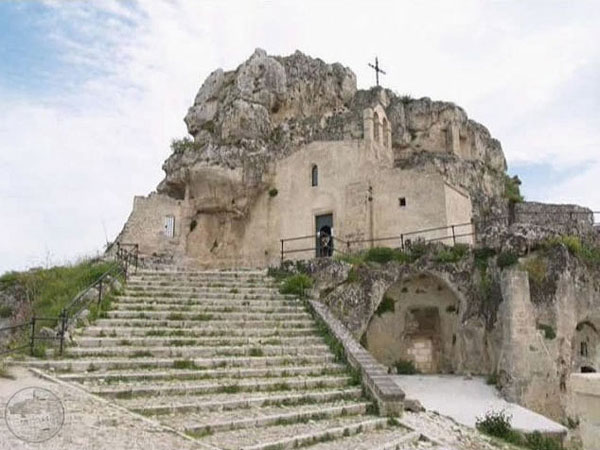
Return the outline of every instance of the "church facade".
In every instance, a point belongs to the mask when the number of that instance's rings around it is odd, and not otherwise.
[[[178,199],[159,193],[135,198],[132,212],[119,238],[122,243],[138,243],[141,254],[185,260],[198,266],[213,267],[241,266],[260,267],[276,263],[281,259],[307,259],[377,246],[401,247],[418,239],[435,240],[451,245],[457,242],[471,243],[472,202],[467,191],[449,183],[435,169],[401,169],[394,167],[394,152],[392,148],[392,132],[384,107],[377,103],[361,111],[363,131],[361,138],[336,140],[316,140],[301,146],[288,156],[271,162],[263,175],[262,189],[251,202],[236,204],[236,198],[248,199],[237,192],[244,174],[242,170],[217,167],[204,167],[197,170],[186,187],[183,198]],[[452,148],[452,129],[445,131],[449,152]],[[230,204],[225,212],[222,207],[223,203]]]

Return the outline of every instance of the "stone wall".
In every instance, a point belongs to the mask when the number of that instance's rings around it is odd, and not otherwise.
[[[548,204],[536,202],[524,202],[515,204],[510,218],[512,223],[524,224],[542,227],[552,229],[565,234],[576,234],[580,235],[592,233],[594,221],[593,213],[590,209],[576,205],[562,204]]]
[[[578,423],[578,434],[585,450],[590,449],[591,450],[599,448],[600,438],[600,374],[572,374],[569,378],[568,415],[572,422]]]

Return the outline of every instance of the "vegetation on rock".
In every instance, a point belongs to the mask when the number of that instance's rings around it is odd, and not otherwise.
[[[524,201],[524,197],[521,195],[520,190],[521,180],[516,176],[511,177],[505,173],[505,185],[504,196],[512,203],[520,203]]]
[[[476,428],[484,433],[501,439],[507,442],[533,450],[560,450],[564,447],[556,440],[542,435],[538,432],[523,434],[513,429],[511,423],[512,417],[504,411],[489,411],[482,417],[478,417],[476,423]]]
[[[306,290],[311,288],[313,285],[313,280],[308,276],[304,274],[296,274],[298,275],[293,275],[285,279],[282,284],[280,291],[283,294],[290,294],[295,295],[302,298],[306,296]]]

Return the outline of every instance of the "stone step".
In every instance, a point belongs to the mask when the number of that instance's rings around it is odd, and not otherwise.
[[[223,327],[215,328],[210,326],[195,328],[163,327],[115,327],[93,326],[76,331],[76,336],[108,337],[153,336],[190,337],[216,338],[218,340],[239,337],[281,337],[304,336],[318,336],[318,329],[313,325],[300,328],[242,328],[228,329]]]
[[[112,310],[107,312],[106,317],[110,319],[116,318],[131,319],[170,320],[215,321],[238,321],[242,320],[247,321],[261,321],[265,320],[278,321],[287,321],[308,320],[313,317],[306,311],[284,313],[270,312],[272,313],[248,311],[240,312],[202,313],[194,311],[179,311],[175,312],[167,310],[149,311]]]
[[[217,289],[215,288],[239,289],[243,291],[249,290],[253,290],[258,288],[274,290],[278,289],[279,285],[278,283],[265,280],[259,281],[250,280],[248,281],[228,280],[221,282],[217,280],[213,281],[183,280],[142,280],[136,281],[128,280],[126,287],[129,289],[167,287],[181,287],[201,289]]]
[[[338,417],[326,418],[319,420],[312,420],[291,424],[282,424],[256,428],[249,432],[245,430],[237,430],[217,433],[205,432],[203,437],[200,432],[199,441],[203,444],[210,445],[225,450],[253,449],[258,450],[293,449],[312,445],[321,442],[328,442],[337,437],[350,436],[358,434],[363,435],[379,428],[385,428],[388,422],[386,418],[371,416],[346,415]]]
[[[122,298],[138,298],[138,301],[157,300],[176,300],[180,301],[199,300],[221,300],[225,301],[230,300],[287,300],[298,301],[296,296],[292,295],[286,295],[275,292],[268,294],[228,293],[227,292],[221,293],[197,293],[191,292],[183,293],[142,291],[128,291],[130,292],[114,297],[118,300]]]
[[[210,346],[215,348],[231,346],[251,346],[253,347],[265,345],[289,345],[293,346],[304,345],[314,345],[323,344],[323,338],[319,336],[279,337],[229,337],[195,338],[167,337],[130,337],[126,338],[110,337],[87,337],[83,336],[76,339],[76,345],[83,348],[92,347],[99,347],[108,348],[122,346],[145,347],[158,347],[162,346],[175,347],[193,346],[198,347]]]
[[[83,373],[64,373],[57,376],[66,381],[85,383],[100,383],[111,384],[122,382],[167,380],[186,380],[223,378],[238,379],[255,377],[274,378],[283,379],[295,376],[309,376],[343,374],[347,372],[345,365],[333,363],[304,366],[278,366],[255,368],[237,368],[193,370],[150,370],[150,369],[130,371],[99,372]]]
[[[124,290],[124,295],[134,296],[146,293],[153,295],[161,294],[180,295],[190,295],[201,296],[207,294],[216,294],[220,295],[229,294],[235,294],[245,296],[261,295],[266,296],[280,294],[279,290],[274,288],[249,287],[245,288],[215,287],[204,287],[172,285],[158,286],[148,286],[146,285],[135,287],[128,285]]]
[[[201,305],[205,307],[244,307],[248,308],[261,307],[293,307],[304,308],[303,304],[295,299],[243,299],[221,298],[217,299],[181,298],[135,297],[127,297],[119,296],[113,300],[112,305],[116,307],[129,304],[158,305],[166,307],[176,307],[180,305],[186,306],[189,305]]]
[[[220,393],[255,392],[264,391],[270,392],[281,391],[288,391],[312,389],[343,388],[350,386],[353,380],[347,375],[328,376],[304,377],[295,377],[284,380],[259,378],[233,379],[204,380],[185,382],[168,380],[162,383],[158,382],[151,384],[128,384],[122,383],[114,385],[89,387],[89,392],[106,397],[123,399],[144,396],[158,396],[162,397],[168,395],[191,396]]]
[[[341,449],[348,450],[405,450],[432,449],[432,443],[421,440],[421,433],[411,431],[403,427],[380,423],[373,429],[363,430],[353,434],[343,431],[341,436],[337,433],[331,433],[321,438],[321,442],[310,446],[310,450],[337,450]],[[318,439],[312,442],[318,442]]]
[[[272,279],[270,279],[263,274],[244,274],[240,273],[228,274],[220,274],[185,273],[169,273],[167,272],[143,273],[138,272],[137,274],[132,274],[129,281],[141,282],[144,281],[178,281],[182,280],[195,281],[206,281],[204,282],[219,281],[224,282],[228,281],[249,282],[272,282]]]
[[[201,370],[211,368],[244,367],[266,367],[287,365],[295,367],[336,362],[333,354],[328,354],[296,356],[239,357],[219,358],[197,358],[189,359],[176,357],[172,358],[97,358],[50,360],[34,360],[26,362],[29,366],[44,369],[51,369],[61,372],[90,372],[112,370],[135,369],[133,370],[146,369],[170,368],[190,370],[195,369]]]
[[[141,358],[151,357],[158,358],[172,357],[189,358],[235,357],[290,356],[318,355],[329,351],[329,347],[324,344],[288,346],[282,345],[267,345],[249,346],[245,345],[212,347],[202,346],[167,346],[145,347],[125,346],[103,347],[68,347],[66,353],[66,358],[95,357],[118,357]],[[51,348],[49,355],[53,352]]]
[[[347,400],[357,401],[362,397],[362,389],[358,387],[352,387],[343,389],[305,390],[297,390],[285,392],[244,392],[237,394],[222,394],[204,395],[200,397],[195,397],[188,395],[184,397],[178,396],[145,397],[128,400],[119,400],[119,404],[133,411],[146,415],[185,414],[212,411],[224,411],[271,406],[281,406],[290,407],[305,404],[315,404]]]
[[[226,329],[245,328],[265,328],[273,330],[276,329],[305,328],[314,327],[314,320],[288,320],[284,321],[278,320],[215,320],[211,317],[206,316],[204,321],[199,317],[194,320],[177,320],[145,319],[120,318],[106,319],[99,319],[95,321],[96,326],[107,327],[143,327],[147,328],[154,327],[181,328]]]
[[[144,275],[151,274],[149,275],[162,274],[188,274],[211,275],[217,275],[222,276],[242,274],[247,275],[256,275],[265,276],[267,271],[264,269],[233,269],[211,270],[198,270],[190,268],[173,267],[169,266],[170,267],[152,268],[138,268],[137,275]]]
[[[266,313],[305,313],[306,310],[302,304],[288,305],[267,304],[263,306],[255,304],[251,305],[240,302],[236,303],[230,302],[224,302],[220,304],[206,304],[202,301],[194,303],[189,301],[186,303],[166,304],[162,303],[140,302],[113,302],[112,306],[113,310],[142,312],[147,311],[158,311],[181,312],[187,311],[197,313],[201,312],[212,313],[242,313],[247,312],[268,314]]]
[[[179,428],[183,427],[187,433],[217,432],[240,429],[256,428],[280,424],[288,424],[351,415],[365,414],[370,403],[364,402],[341,401],[333,403],[324,403],[317,406],[313,405],[301,406],[292,410],[282,407],[275,407],[253,408],[241,410],[226,411],[216,417],[210,410],[203,413],[189,413],[175,421]],[[170,419],[165,422],[172,424]]]

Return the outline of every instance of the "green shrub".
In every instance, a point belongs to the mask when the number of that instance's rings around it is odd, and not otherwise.
[[[486,434],[510,441],[515,438],[511,435],[514,433],[511,424],[512,416],[508,414],[503,410],[499,411],[489,411],[482,417],[477,417],[476,422],[476,428]]]
[[[540,284],[545,280],[547,273],[547,265],[545,260],[538,256],[531,258],[524,261],[521,265],[528,273],[529,278],[533,283]]]
[[[7,318],[11,316],[13,312],[13,308],[11,306],[7,305],[3,305],[1,306],[0,307],[0,318]]]
[[[497,386],[498,382],[498,377],[496,372],[493,372],[486,377],[486,384],[489,385]]]
[[[517,263],[518,261],[518,257],[515,253],[509,252],[501,252],[497,257],[497,263],[498,267],[502,269],[513,265]]]
[[[34,345],[33,349],[32,356],[43,359],[46,358],[46,354],[47,348],[45,343],[39,343]]]
[[[394,364],[397,374],[412,375],[420,373],[418,369],[415,366],[413,361],[409,360],[399,359]]]
[[[285,279],[279,291],[283,294],[290,294],[295,295],[301,297],[305,297],[306,293],[305,291],[313,286],[313,280],[308,276],[304,274],[299,274],[291,276]]]
[[[544,337],[549,340],[552,340],[556,338],[556,333],[554,329],[554,328],[549,325],[538,323],[537,325],[537,329],[544,332]]]
[[[508,199],[512,203],[520,203],[524,201],[524,197],[520,194],[520,187],[521,183],[520,179],[516,176],[511,177],[507,174],[505,174],[505,184],[504,197]]]
[[[481,270],[486,269],[488,264],[488,259],[495,255],[495,250],[491,248],[487,247],[479,248],[473,250],[474,256],[474,260],[475,266]]]
[[[483,418],[477,417],[476,424],[477,429],[484,433],[501,439],[512,444],[518,445],[533,450],[562,450],[563,446],[556,440],[550,437],[546,437],[537,432],[535,432],[523,435],[512,428],[510,415],[503,411],[491,411],[486,413]]]
[[[270,197],[274,197],[278,195],[278,190],[275,188],[271,188],[268,192],[268,193]]]
[[[365,260],[371,262],[386,263],[395,259],[397,251],[391,248],[383,247],[375,247],[368,250],[365,255]]]
[[[194,140],[187,137],[182,138],[184,139],[173,139],[171,142],[171,148],[174,153],[179,154],[184,152],[187,150],[199,151],[202,149],[202,145],[195,142]]]
[[[394,312],[395,310],[395,304],[394,300],[390,297],[384,295],[384,296],[375,313],[379,316],[387,312]]]
[[[441,249],[436,256],[435,259],[437,262],[448,263],[454,263],[459,261],[467,255],[469,248],[466,244],[456,244],[455,246]]]

